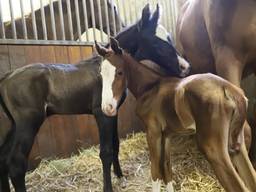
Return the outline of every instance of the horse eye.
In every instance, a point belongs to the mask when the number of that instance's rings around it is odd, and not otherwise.
[[[122,71],[118,71],[117,74],[118,76],[122,76],[123,74],[123,72]]]

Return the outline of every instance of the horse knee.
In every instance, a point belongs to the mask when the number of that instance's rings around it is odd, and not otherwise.
[[[25,175],[25,173],[27,169],[27,159],[24,154],[23,155],[21,151],[18,151],[7,160],[7,165],[9,169],[9,173],[10,177],[14,177],[18,176]]]
[[[103,147],[102,149],[101,147],[100,154],[101,155],[99,155],[103,163],[104,162],[108,162],[112,163],[113,159],[114,152],[113,148],[109,147]]]
[[[223,147],[222,146],[218,146],[217,143],[213,144],[215,143],[206,142],[208,143],[203,143],[199,145],[199,148],[201,151],[211,163],[218,162],[222,161],[223,162],[221,159],[224,159],[223,154],[223,153],[220,152],[225,150],[221,148]],[[221,155],[219,154],[221,153]]]

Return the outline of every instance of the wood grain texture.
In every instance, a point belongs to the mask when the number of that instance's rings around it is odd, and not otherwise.
[[[0,78],[2,78],[5,74],[6,73],[11,70],[10,61],[9,54],[9,50],[7,45],[0,45]]]
[[[58,156],[59,157],[66,157],[77,152],[80,147],[88,147],[99,142],[97,124],[93,115],[53,115],[46,120],[41,127],[35,140],[29,159],[30,168],[34,168],[40,162],[41,158],[46,158]],[[73,64],[79,62],[80,60],[87,59],[94,54],[92,46],[56,46],[48,45],[50,46],[42,45],[0,45],[0,78],[8,71],[33,63],[69,63]],[[119,126],[119,135],[123,137],[129,132],[141,130],[141,125],[135,115],[134,110],[136,101],[134,97],[130,93],[119,111],[118,128]]]
[[[10,62],[11,70],[13,70],[26,65],[25,48],[25,46],[19,45],[10,45],[8,46],[9,50],[9,58]]]

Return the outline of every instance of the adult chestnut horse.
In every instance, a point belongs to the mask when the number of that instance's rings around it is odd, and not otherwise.
[[[237,86],[241,86],[241,80],[250,74],[256,72],[256,1],[252,0],[185,0],[183,5],[181,8],[177,23],[177,47],[182,55],[186,57],[191,62],[192,70],[192,74],[209,72],[214,73],[228,80]],[[252,160],[256,166],[256,131],[254,127],[252,134],[252,147],[250,152]],[[250,144],[250,129],[247,125],[245,134],[248,147]],[[254,96],[254,100],[249,100],[249,108],[255,105],[255,100],[256,92],[249,94]],[[254,120],[255,118],[255,110],[254,112]]]
[[[95,56],[88,60],[82,61],[75,65],[65,64],[35,64],[26,66],[15,70],[6,75],[0,82],[0,107],[1,111],[0,126],[0,192],[6,192],[10,191],[9,182],[9,176],[14,186],[16,192],[26,192],[25,181],[25,176],[27,165],[27,158],[30,151],[36,134],[40,126],[47,117],[54,114],[94,114],[98,125],[100,140],[100,156],[103,166],[104,188],[104,192],[112,192],[111,177],[110,170],[112,163],[114,167],[114,172],[118,177],[122,177],[122,172],[119,164],[118,157],[119,143],[117,131],[117,116],[111,117],[104,115],[101,109],[101,92],[102,84],[99,72],[99,68],[102,61],[101,56]],[[167,35],[158,37],[158,31],[162,29],[158,24],[160,13],[158,5],[155,12],[151,15],[148,4],[143,10],[141,19],[135,24],[127,28],[116,37],[120,42],[121,46],[131,54],[140,58],[149,59],[155,62],[157,61],[162,65],[171,66],[175,60],[176,68],[174,73],[181,74],[186,74],[189,69],[189,65],[180,65],[178,57],[174,60],[170,52],[174,49],[164,39],[168,39]],[[145,32],[153,39],[154,45],[153,49],[147,45],[147,41],[140,41]],[[150,50],[155,54],[148,54]],[[164,52],[161,48],[164,47]],[[164,58],[165,60],[159,59]]]
[[[145,126],[151,164],[152,184],[153,192],[160,192],[161,184],[162,179],[167,186],[167,192],[173,192],[172,179],[173,175],[170,159],[170,150],[171,146],[170,137],[171,134],[181,134],[195,133],[196,128],[196,140],[199,147],[204,154],[211,165],[218,179],[224,188],[229,192],[253,192],[256,188],[256,173],[249,159],[245,146],[243,131],[246,118],[247,99],[245,97],[242,90],[221,77],[211,74],[198,74],[183,78],[165,77],[157,73],[151,69],[141,64],[121,49],[115,39],[111,39],[111,49],[107,49],[96,44],[97,52],[105,58],[100,67],[103,81],[102,96],[102,109],[105,114],[111,116],[116,115],[117,109],[115,103],[119,102],[124,91],[128,88],[133,94],[137,100],[136,112],[143,122]],[[173,72],[172,76],[176,76]],[[175,62],[173,67],[176,67]]]

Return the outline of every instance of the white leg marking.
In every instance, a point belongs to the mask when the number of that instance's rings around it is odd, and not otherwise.
[[[173,186],[173,182],[172,181],[168,183],[166,187],[166,191],[169,192],[174,192],[175,191]]]
[[[102,108],[103,112],[107,114],[108,115],[112,115],[110,116],[116,115],[117,111],[116,112],[117,103],[116,99],[114,99],[112,87],[113,82],[114,82],[116,70],[116,67],[111,64],[108,60],[104,60],[101,65],[101,69],[100,73],[102,77],[103,84],[102,85]]]
[[[160,192],[161,190],[161,180],[158,179],[155,181],[152,180],[152,192]]]

